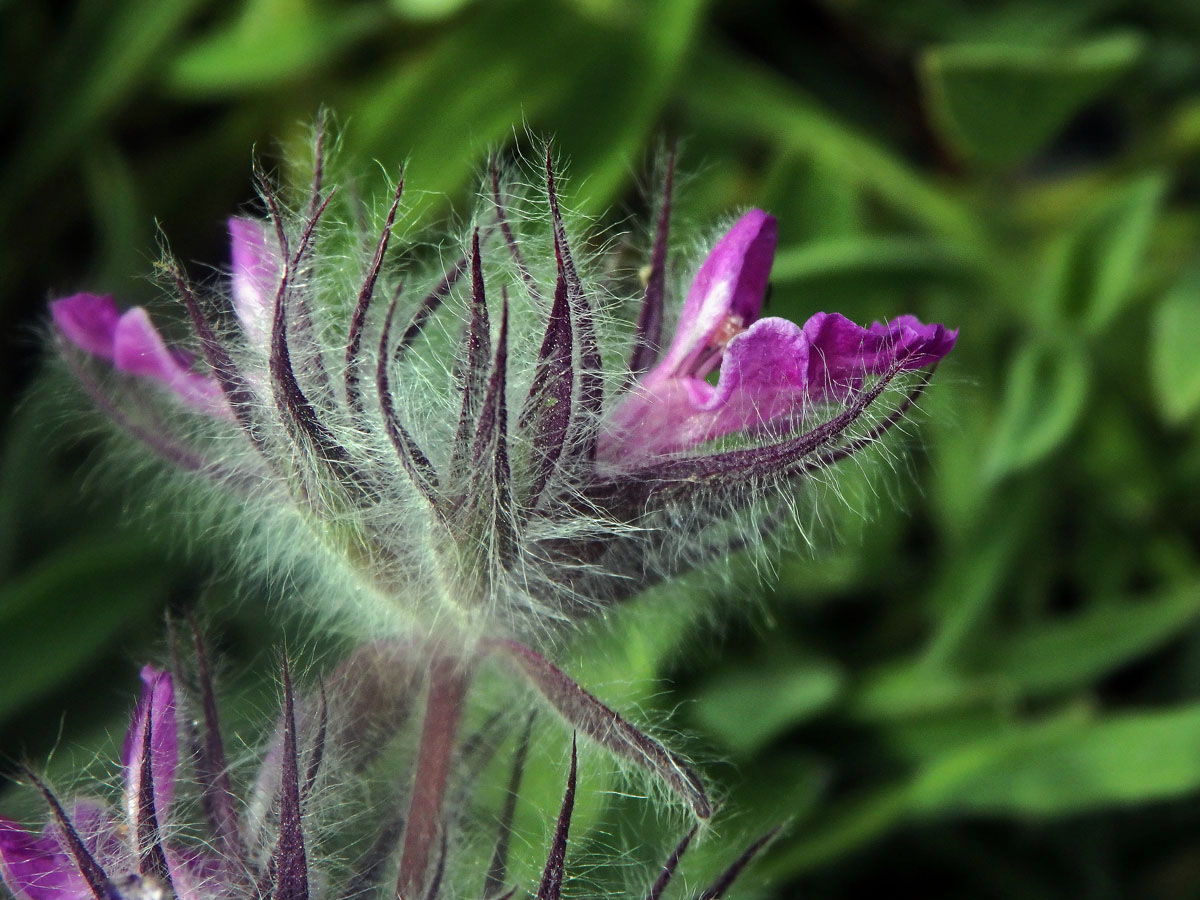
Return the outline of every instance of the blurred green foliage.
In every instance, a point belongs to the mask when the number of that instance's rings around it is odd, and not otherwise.
[[[856,897],[916,887],[924,897],[1192,897],[1200,893],[1200,54],[1200,6],[1168,0],[1026,0],[971,5],[950,0],[824,0],[807,4],[678,0],[255,0],[86,0],[0,4],[0,120],[9,139],[0,154],[0,325],[8,339],[0,385],[6,419],[0,484],[0,757],[45,757],[65,709],[69,746],[117,732],[137,662],[154,650],[164,605],[209,595],[216,639],[235,662],[271,660],[264,638],[281,631],[255,603],[223,608],[218,547],[185,557],[169,549],[170,513],[146,523],[109,469],[84,491],[95,464],[91,437],[64,442],[61,386],[32,390],[45,299],[85,287],[144,303],[159,300],[146,280],[159,222],[181,259],[223,260],[223,216],[249,202],[252,147],[272,166],[280,148],[298,146],[322,103],[343,122],[343,158],[366,175],[406,160],[421,212],[438,217],[466,198],[483,152],[529,130],[553,135],[570,168],[574,204],[614,220],[643,208],[636,186],[662,134],[683,135],[684,218],[703,224],[749,203],[768,207],[782,222],[772,312],[800,319],[821,308],[864,320],[911,312],[961,328],[960,344],[930,390],[905,465],[868,479],[848,465],[811,528],[818,549],[785,553],[767,584],[746,564],[719,590],[697,580],[641,599],[563,661],[609,700],[692,733],[683,741],[727,787],[733,833],[792,823],[758,870],[783,896]],[[561,757],[549,752],[529,791],[554,808]],[[714,594],[724,626],[694,614],[701,594]]]

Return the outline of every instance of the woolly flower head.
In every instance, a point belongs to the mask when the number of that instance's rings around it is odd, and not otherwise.
[[[400,739],[414,713],[415,685],[405,646],[382,641],[362,646],[333,671],[318,693],[296,693],[285,658],[282,669],[283,703],[273,735],[266,741],[255,773],[227,763],[228,736],[223,732],[202,639],[196,634],[194,665],[167,670],[148,665],[142,671],[142,691],[126,736],[121,763],[121,802],[110,805],[100,784],[65,802],[32,770],[25,777],[40,790],[51,814],[45,827],[35,831],[0,815],[0,883],[18,900],[277,900],[470,897],[498,900],[529,894],[510,862],[514,817],[533,723],[530,718],[513,751],[508,799],[499,812],[490,810],[473,823],[469,801],[475,777],[491,756],[508,751],[505,729],[487,723],[445,761],[456,799],[443,811],[402,807],[405,793],[418,793],[426,773],[409,771],[384,751]],[[541,900],[560,900],[573,859],[568,844],[577,788],[577,760],[573,744],[565,791],[536,888]],[[648,883],[647,900],[662,898],[697,829],[692,827]],[[770,831],[743,851],[702,896],[717,900],[775,833]],[[385,772],[384,801],[370,802],[362,788],[372,769]],[[436,851],[414,863],[410,837],[416,832],[435,836]],[[476,849],[489,850],[490,864],[479,868]],[[356,796],[362,809],[351,818],[349,808]]]
[[[600,256],[588,256],[563,215],[550,156],[533,189],[492,165],[478,211],[460,246],[430,270],[391,249],[403,180],[377,234],[340,222],[322,180],[320,141],[311,195],[293,212],[264,178],[260,182],[266,217],[231,219],[232,269],[228,288],[211,296],[195,289],[175,263],[165,266],[193,327],[191,346],[171,347],[140,307],[121,313],[111,297],[82,293],[51,304],[70,363],[102,405],[163,457],[218,486],[269,545],[259,554],[304,566],[327,581],[317,593],[378,627],[425,627],[440,641],[469,642],[485,635],[524,638],[612,603],[696,561],[757,540],[774,522],[795,482],[812,477],[876,441],[901,418],[925,382],[920,374],[951,350],[957,333],[907,316],[862,328],[837,314],[818,313],[802,325],[760,316],[776,242],[776,219],[757,209],[738,218],[676,289],[669,259],[670,169],[658,207],[646,281],[635,297]],[[105,362],[118,377],[101,381]],[[616,313],[638,308],[629,322]]]

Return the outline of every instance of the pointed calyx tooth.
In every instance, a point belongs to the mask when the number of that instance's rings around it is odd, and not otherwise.
[[[544,657],[526,646],[513,640],[491,639],[481,642],[482,649],[496,652],[517,669],[576,731],[585,735],[610,751],[656,777],[688,804],[698,819],[708,819],[712,814],[712,805],[698,775],[681,758],[622,718]]]
[[[466,502],[474,507],[481,515],[490,519],[488,525],[494,549],[503,565],[515,554],[515,537],[511,520],[511,473],[508,450],[506,393],[509,309],[506,290],[503,295],[501,322],[493,366],[474,435],[471,458],[471,486]]]
[[[574,373],[572,319],[565,279],[560,271],[556,283],[553,304],[538,356],[535,372],[518,420],[518,427],[527,433],[532,433],[533,455],[533,481],[525,506],[529,511],[535,507],[542,492],[553,474],[565,448],[572,416]]]
[[[513,831],[513,823],[536,713],[532,711],[528,716],[514,757],[503,808],[500,814],[495,845],[485,880],[483,894],[484,900],[494,900],[502,894],[507,877],[508,853]]]
[[[936,366],[921,373],[916,384],[910,389],[902,401],[886,416],[875,424],[864,434],[857,436],[818,455],[806,462],[802,472],[806,474],[825,468],[849,457],[878,442],[909,413],[919,400],[930,383]]]
[[[234,484],[238,479],[223,467],[197,453],[172,438],[168,429],[158,417],[142,410],[137,421],[131,417],[101,386],[89,371],[70,353],[63,355],[68,369],[97,407],[119,427],[166,461],[182,469]]]
[[[571,760],[567,783],[552,842],[537,894],[537,900],[560,900],[565,870],[565,860],[570,826],[574,807],[577,779],[577,754],[575,738],[572,738]]]
[[[155,784],[154,774],[156,750],[155,737],[153,731],[155,719],[164,720],[154,709],[156,692],[152,690],[146,696],[147,707],[142,735],[138,771],[130,780],[136,779],[136,817],[134,822],[138,855],[138,868],[141,875],[152,875],[164,885],[171,886],[171,893],[175,893],[162,841],[161,828],[156,809]]]
[[[646,896],[646,900],[658,900],[669,885],[682,858],[699,829],[699,824],[692,826],[675,847],[663,865],[660,874]]]
[[[308,756],[308,763],[301,796],[303,800],[310,796],[316,783],[324,758],[329,720],[328,709],[328,700],[325,685],[322,681],[318,694],[317,729]]]
[[[318,113],[315,128],[315,139],[313,157],[313,172],[309,195],[308,218],[313,219],[321,202],[321,196],[324,180],[325,148],[328,115],[325,108],[321,108]]]
[[[380,341],[376,377],[378,394],[383,422],[388,436],[406,473],[420,492],[435,509],[440,507],[437,471],[422,450],[411,437],[399,419],[390,389],[388,368],[389,364],[388,350],[391,326],[396,310],[396,300],[393,300],[385,319]]]
[[[352,411],[361,412],[362,400],[359,387],[360,375],[360,356],[363,330],[368,312],[374,296],[376,284],[384,261],[398,209],[403,195],[404,179],[402,174],[398,181],[390,208],[365,277],[357,298],[351,319],[345,354],[344,388],[347,402]]]
[[[710,885],[697,895],[696,900],[720,900],[747,866],[770,844],[782,829],[778,826],[771,829],[749,845],[737,859],[719,875]]]
[[[479,242],[479,231],[475,228],[472,239],[471,268],[472,276],[470,318],[464,333],[462,357],[459,362],[458,379],[461,391],[461,404],[451,463],[452,477],[456,480],[464,474],[471,461],[471,447],[477,419],[488,382],[488,371],[491,364],[491,337]]]
[[[298,382],[291,360],[288,333],[287,301],[289,293],[289,272],[286,265],[276,295],[270,341],[270,372],[275,402],[280,414],[289,425],[289,432],[298,443],[306,443],[321,461],[329,465],[349,466],[350,462],[347,450],[337,443],[328,427],[324,424]]]
[[[182,270],[171,262],[170,271],[180,296],[185,305],[194,330],[200,341],[203,354],[214,374],[237,421],[251,441],[260,451],[265,449],[265,441],[254,419],[255,396],[247,380],[235,363],[228,349],[218,337],[214,326],[192,290]]]
[[[524,259],[515,234],[508,219],[506,208],[502,192],[501,175],[498,161],[494,156],[489,163],[489,170],[493,205],[495,209],[497,221],[513,261],[532,298],[536,301],[540,300],[541,293]]]
[[[205,643],[193,616],[189,615],[187,623],[192,634],[203,713],[203,739],[198,748],[195,766],[205,817],[216,840],[216,845],[223,858],[231,862],[236,875],[248,868],[243,852],[238,816],[233,800],[232,786],[229,776],[211,672]]]
[[[703,496],[715,497],[738,492],[757,479],[787,477],[821,467],[824,456],[836,462],[839,443],[888,388],[902,369],[898,364],[885,372],[878,381],[835,416],[806,432],[764,445],[705,454],[668,458],[647,463],[621,475],[619,479],[595,482],[588,490],[595,502],[610,508],[641,509],[652,497],[661,496],[682,499]],[[899,421],[900,416],[888,416],[881,424]],[[914,401],[907,400],[901,404],[905,409]]]
[[[40,792],[50,808],[53,819],[61,831],[62,838],[80,874],[84,879],[94,900],[122,900],[122,895],[110,877],[90,853],[83,839],[58,799],[46,784],[31,769],[23,768],[24,777],[32,783]]]
[[[629,366],[631,376],[636,377],[646,372],[657,360],[661,347],[665,298],[665,283],[671,206],[676,148],[672,145],[668,156],[654,239],[649,273],[639,314]]]
[[[490,448],[494,448],[497,454],[501,454],[506,443],[506,397],[509,308],[506,291],[502,299],[502,316],[491,373],[488,381],[488,385],[479,414],[472,445],[471,463],[474,468],[482,463]]]
[[[309,900],[308,864],[302,824],[301,792],[295,702],[287,655],[282,660],[282,676],[284,697],[283,744],[280,792],[278,809],[279,835],[272,860],[274,872],[274,887],[271,900]]]
[[[597,341],[594,314],[571,253],[559,205],[550,151],[547,145],[546,161],[547,191],[552,218],[555,253],[558,276],[565,283],[568,302],[574,319],[574,334],[579,360],[579,412],[583,413],[577,422],[579,453],[589,459],[595,458],[598,424],[603,408],[603,396],[602,361]]]
[[[276,294],[270,338],[269,370],[275,404],[293,442],[302,453],[311,452],[345,493],[359,498],[374,494],[369,477],[351,457],[349,452],[337,440],[301,387],[292,364],[288,333],[287,301],[290,294],[291,265],[285,265]],[[281,225],[277,224],[281,255],[286,259],[287,240]],[[297,252],[298,260],[311,236],[307,227]],[[328,379],[318,357],[314,357],[318,363],[316,369],[325,383]]]

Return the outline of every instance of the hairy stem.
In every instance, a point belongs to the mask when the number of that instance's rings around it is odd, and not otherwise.
[[[407,820],[397,888],[398,897],[409,899],[423,896],[432,849],[442,828],[442,809],[449,777],[454,762],[456,743],[469,681],[469,673],[458,658],[442,655],[433,658],[428,670],[428,694]]]

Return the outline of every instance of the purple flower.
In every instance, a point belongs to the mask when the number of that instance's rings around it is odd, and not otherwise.
[[[776,244],[776,219],[760,210],[750,210],[716,244],[697,272],[682,311],[675,337],[666,354],[617,405],[599,445],[599,458],[620,468],[647,457],[692,449],[706,442],[735,433],[764,434],[792,431],[817,404],[848,401],[869,377],[933,365],[951,351],[958,333],[938,324],[923,326],[915,317],[905,316],[864,329],[839,314],[816,313],[802,327],[782,318],[759,318]],[[705,379],[719,366],[721,372],[715,386]]]
[[[228,416],[228,411],[219,384],[211,374],[195,370],[195,358],[185,351],[168,347],[142,307],[134,307],[121,314],[111,295],[81,293],[50,303],[52,318],[61,335],[68,341],[91,355],[110,362],[116,370],[158,383],[188,406],[211,415]]]
[[[178,732],[173,678],[168,673],[147,665],[142,671],[142,695],[125,740],[123,756],[123,812],[118,816],[109,806],[88,798],[79,798],[65,810],[42,785],[55,815],[41,833],[31,833],[9,819],[0,818],[0,875],[18,900],[113,900],[134,895],[146,898],[175,896],[181,900],[209,900],[229,895],[228,886],[215,877],[221,870],[220,860],[210,852],[178,846],[162,836],[170,819],[178,762]]]
[[[477,859],[462,834],[473,779],[506,742],[498,717],[451,748],[439,764],[456,800],[449,815],[437,807],[406,812],[393,802],[404,791],[384,790],[385,802],[355,812],[353,845],[339,844],[349,815],[345,804],[324,804],[336,819],[308,807],[314,790],[346,802],[362,791],[358,781],[375,762],[378,775],[414,793],[429,775],[417,761],[414,772],[385,750],[404,740],[405,729],[420,717],[411,645],[381,641],[361,646],[333,671],[315,695],[296,695],[286,657],[282,666],[283,701],[279,721],[248,795],[235,803],[205,648],[194,631],[196,677],[180,679],[199,687],[195,722],[179,730],[173,675],[149,665],[142,670],[142,694],[130,726],[123,753],[124,813],[87,797],[64,806],[36,775],[27,773],[51,808],[51,822],[38,833],[0,817],[0,877],[17,900],[307,900],[316,893],[329,897],[411,896],[428,900],[477,894],[483,900],[515,897],[519,888],[509,864],[517,803],[534,724],[530,715],[515,747],[507,799],[497,813],[494,851],[486,871],[455,871],[456,865]],[[560,900],[569,861],[569,835],[579,775],[573,741],[566,787],[536,892],[545,900]],[[206,821],[189,826],[186,845],[171,807],[179,770],[179,740],[190,738],[197,790]],[[748,846],[711,884],[703,896],[717,900],[775,836],[774,828]],[[661,898],[699,826],[693,826],[662,865],[647,900]],[[435,839],[414,873],[409,835],[430,833]],[[322,865],[324,837],[340,848],[335,866]],[[629,862],[621,853],[619,867],[627,875]],[[338,766],[324,763],[332,755]]]
[[[275,288],[278,283],[281,269],[278,252],[273,246],[262,223],[256,220],[232,216],[227,222],[231,243],[231,289],[234,311],[248,340],[266,350],[270,335]]]
[[[865,329],[836,314],[818,313],[802,326],[760,314],[776,242],[776,220],[758,209],[745,214],[716,245],[694,274],[673,341],[660,353],[669,294],[670,173],[660,203],[647,281],[630,347],[596,298],[628,287],[576,253],[547,152],[543,195],[535,197],[492,165],[487,203],[463,238],[460,256],[433,271],[393,269],[387,257],[404,186],[401,180],[375,242],[357,260],[346,253],[363,242],[359,233],[340,234],[324,215],[333,194],[321,186],[319,149],[305,214],[289,215],[268,182],[261,185],[267,220],[231,219],[232,265],[229,287],[216,297],[197,294],[180,268],[171,268],[200,362],[165,345],[139,309],[119,315],[108,298],[81,295],[56,303],[53,315],[76,368],[109,364],[128,376],[93,392],[118,421],[168,460],[226,489],[231,517],[247,521],[252,564],[312,575],[315,596],[371,628],[407,633],[425,658],[465,672],[486,653],[498,653],[581,733],[656,774],[703,819],[712,813],[702,783],[686,765],[577,686],[532,647],[562,624],[599,612],[665,578],[760,540],[782,521],[799,482],[878,442],[918,399],[933,366],[952,349],[957,333],[904,316]],[[180,404],[212,415],[211,428],[178,425]],[[125,319],[141,323],[134,338],[120,338]],[[424,836],[414,858],[431,854],[432,835]],[[140,391],[139,378],[166,390]],[[140,353],[117,349],[122,339]]]

